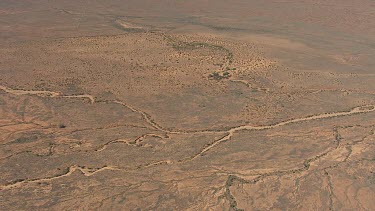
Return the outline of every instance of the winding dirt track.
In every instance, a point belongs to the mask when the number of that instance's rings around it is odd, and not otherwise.
[[[260,126],[244,125],[235,127],[230,129],[226,131],[212,131],[208,130],[202,131],[190,131],[192,132],[184,131],[181,132],[177,131],[171,131],[164,128],[151,119],[150,115],[123,102],[115,100],[110,102],[114,103],[119,104],[128,108],[134,112],[141,114],[145,121],[149,124],[155,129],[168,134],[176,134],[183,133],[187,134],[204,133],[220,133],[224,132],[228,134],[227,135],[205,146],[200,152],[189,158],[184,159],[178,162],[185,162],[190,161],[200,156],[223,142],[227,141],[231,139],[235,132],[243,130],[262,130],[271,129],[282,126],[296,123],[337,117],[353,115],[356,114],[367,113],[375,111],[375,105],[366,105],[358,106],[353,108],[349,111],[345,111],[330,113],[319,114],[307,117],[297,118],[280,122],[275,124]],[[8,93],[16,95],[35,95],[43,97],[53,97],[76,98],[89,98],[91,103],[95,103],[95,96],[87,94],[77,95],[64,95],[58,92],[46,91],[22,90],[13,89],[0,85],[0,89]],[[98,150],[100,151],[104,149]]]
[[[229,81],[236,83],[241,83],[245,85],[249,88],[253,89],[260,92],[264,92],[268,93],[271,92],[269,88],[256,87],[252,85],[252,84],[245,80],[237,79],[230,79]]]
[[[359,106],[354,108],[349,111],[344,112],[340,112],[321,114],[316,115],[308,117],[298,118],[285,121],[277,123],[272,125],[260,126],[256,126],[246,125],[235,127],[227,131],[229,133],[228,134],[220,139],[219,139],[201,150],[200,153],[196,154],[192,159],[194,159],[213,148],[221,143],[231,139],[235,132],[243,130],[261,130],[270,129],[290,124],[309,121],[323,119],[345,116],[351,115],[372,112],[375,111],[375,105],[367,105],[363,106]]]
[[[25,90],[13,89],[0,85],[0,90],[2,90],[8,93],[16,95],[36,95],[42,97],[51,97],[53,98],[57,97],[70,98],[85,98],[89,99],[91,103],[94,103],[95,101],[95,97],[91,95],[84,94],[80,95],[62,95],[62,94],[58,92],[46,91]]]
[[[22,185],[28,183],[36,183],[52,181],[53,180],[58,179],[69,176],[77,170],[81,171],[83,175],[87,176],[91,176],[94,174],[101,172],[101,171],[110,170],[114,171],[115,170],[121,170],[115,167],[105,166],[101,168],[97,169],[90,169],[75,165],[69,167],[66,172],[52,177],[35,179],[19,181],[12,184],[11,184],[0,186],[0,190],[3,190],[21,186]]]

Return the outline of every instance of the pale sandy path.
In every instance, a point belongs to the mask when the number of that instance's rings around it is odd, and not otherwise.
[[[106,166],[99,168],[89,168],[76,165],[70,166],[67,170],[66,172],[56,175],[48,177],[32,179],[28,179],[20,181],[15,181],[15,182],[3,185],[0,186],[0,191],[1,191],[14,188],[22,187],[22,186],[34,183],[46,182],[50,182],[61,178],[71,176],[76,170],[80,171],[83,175],[88,177],[103,171],[131,171],[138,170],[155,166],[164,165],[169,165],[173,163],[171,160],[160,160],[162,161],[157,161],[140,165],[133,167],[120,168],[115,166]]]
[[[261,130],[270,129],[290,124],[309,121],[323,119],[338,117],[364,113],[374,112],[375,110],[375,105],[367,105],[363,106],[359,106],[354,108],[349,111],[331,113],[321,114],[316,115],[308,117],[298,118],[285,121],[270,125],[260,126],[245,125],[241,126],[235,127],[227,131],[227,135],[217,140],[211,144],[202,149],[200,152],[190,159],[189,160],[195,159],[204,153],[208,151],[221,143],[231,139],[235,132],[243,130]]]
[[[255,87],[247,81],[246,80],[236,79],[230,79],[229,81],[237,83],[241,83],[252,89],[262,92],[270,92],[270,89],[268,88]]]
[[[62,95],[62,94],[58,92],[46,91],[25,90],[12,89],[4,86],[0,85],[0,90],[2,90],[8,93],[16,95],[36,95],[42,97],[49,97],[56,98],[54,97],[72,98],[85,98],[89,99],[91,103],[94,103],[95,101],[95,97],[91,95],[86,94],[78,95]]]
[[[16,95],[35,95],[45,97],[56,97],[61,95],[60,93],[48,91],[41,91],[27,90],[23,90],[13,89],[0,85],[0,89],[8,93]]]
[[[69,176],[77,170],[81,171],[83,175],[87,176],[91,176],[94,174],[101,172],[101,171],[110,170],[114,171],[115,170],[121,170],[115,167],[106,166],[98,169],[91,169],[82,167],[75,165],[69,167],[66,173],[65,173],[51,177],[28,180],[25,180],[6,185],[0,186],[0,190],[4,190],[21,186],[25,184],[47,182]]]
[[[113,101],[111,102],[119,104],[128,108],[134,112],[141,114],[148,124],[149,124],[154,128],[160,131],[167,133],[176,133],[174,134],[182,133],[186,134],[191,133],[228,133],[225,136],[204,147],[201,151],[192,157],[181,160],[181,162],[185,162],[196,158],[213,148],[221,143],[231,139],[235,132],[243,130],[261,130],[270,129],[290,124],[309,121],[338,117],[343,116],[347,116],[356,114],[367,113],[375,111],[375,105],[366,105],[360,106],[353,108],[349,111],[319,114],[307,117],[297,118],[280,122],[275,124],[260,126],[244,125],[235,127],[225,131],[213,131],[207,130],[195,132],[180,132],[170,131],[164,128],[151,119],[150,115],[127,104],[123,102],[119,101]],[[61,93],[49,91],[17,90],[8,88],[0,85],[0,89],[8,93],[19,95],[36,95],[44,97],[54,97],[77,98],[86,98],[90,99],[91,103],[95,103],[95,97],[91,95],[86,94],[80,95],[62,95]]]

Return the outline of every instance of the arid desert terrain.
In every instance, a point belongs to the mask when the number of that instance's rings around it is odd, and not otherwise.
[[[320,210],[375,210],[375,2],[370,0],[285,0],[281,1],[225,0],[110,0],[100,1],[78,0],[0,0],[0,210]]]

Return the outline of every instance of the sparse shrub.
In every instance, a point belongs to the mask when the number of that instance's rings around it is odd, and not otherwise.
[[[215,71],[216,72],[211,73],[209,76],[209,78],[211,78],[215,80],[220,80],[222,78],[220,74],[219,73]]]
[[[227,71],[226,70],[223,74],[223,78],[227,78],[226,79],[230,77],[230,73]]]
[[[209,76],[210,79],[219,80],[224,79],[228,79],[230,77],[230,73],[227,71],[223,72],[225,73],[219,74],[221,73],[214,71],[216,72],[211,73]]]
[[[65,127],[67,126],[62,123],[61,123],[57,126],[62,129],[65,128],[67,128]]]

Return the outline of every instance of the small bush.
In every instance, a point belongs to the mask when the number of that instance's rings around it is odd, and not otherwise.
[[[65,125],[61,123],[57,126],[62,129],[67,127],[65,126],[67,125]]]
[[[225,71],[225,72],[221,74],[218,72],[214,72],[209,75],[209,78],[212,79],[216,80],[227,79],[231,76],[229,72]]]

